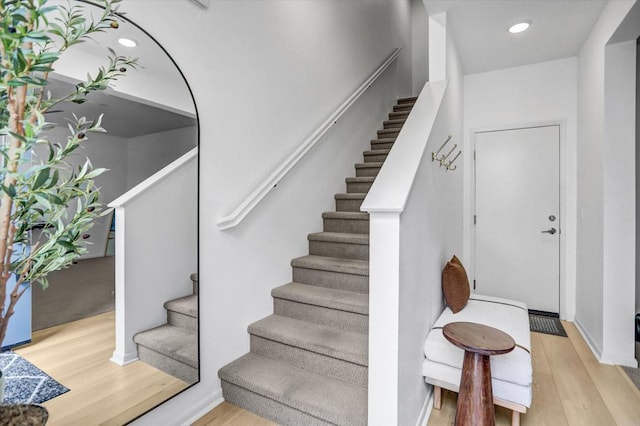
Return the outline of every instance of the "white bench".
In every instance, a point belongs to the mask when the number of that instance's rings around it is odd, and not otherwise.
[[[423,374],[427,383],[434,385],[434,409],[440,409],[442,388],[458,392],[461,375],[464,351],[447,341],[443,335],[442,328],[445,324],[458,321],[473,322],[490,326],[503,331],[514,339],[516,346],[510,353],[491,357],[491,367],[494,404],[512,410],[512,425],[517,426],[520,422],[520,413],[524,413],[531,404],[532,392],[532,378],[531,349],[528,310],[524,303],[510,300],[472,294],[464,308],[455,314],[447,307],[436,321],[424,344],[425,360],[423,364]]]

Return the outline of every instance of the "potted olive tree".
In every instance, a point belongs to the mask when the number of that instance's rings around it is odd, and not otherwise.
[[[18,301],[30,283],[37,283],[44,288],[48,287],[47,275],[51,272],[67,267],[85,251],[87,232],[97,217],[106,213],[99,201],[99,192],[93,180],[105,170],[94,168],[89,160],[79,167],[71,166],[67,160],[93,132],[102,132],[101,117],[72,117],[68,126],[69,134],[65,141],[49,140],[45,132],[54,125],[47,122],[45,113],[64,102],[83,103],[87,95],[93,91],[105,89],[128,69],[136,67],[136,59],[120,56],[111,50],[106,63],[62,98],[54,99],[47,89],[49,74],[55,70],[56,61],[73,45],[90,40],[93,34],[118,29],[117,0],[104,0],[98,3],[103,9],[97,18],[84,12],[82,3],[68,3],[64,6],[47,4],[47,0],[0,0],[0,327],[0,345],[4,340],[8,325]],[[31,241],[31,228],[38,223],[43,229],[39,241]],[[37,148],[49,154],[35,158],[31,153]]]

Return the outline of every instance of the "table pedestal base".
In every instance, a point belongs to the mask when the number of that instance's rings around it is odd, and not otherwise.
[[[490,357],[486,355],[465,351],[464,360],[457,404],[457,411],[455,421],[455,426],[476,426],[495,425],[495,411],[493,401],[491,380]]]

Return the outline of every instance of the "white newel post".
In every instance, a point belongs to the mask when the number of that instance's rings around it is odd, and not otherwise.
[[[368,424],[372,426],[395,425],[398,420],[398,356],[399,334],[399,296],[400,284],[399,280],[400,268],[400,212],[380,212],[370,211],[369,311],[369,339]]]

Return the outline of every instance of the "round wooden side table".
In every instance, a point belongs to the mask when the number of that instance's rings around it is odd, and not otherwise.
[[[493,401],[491,379],[490,356],[508,353],[514,349],[516,343],[509,335],[497,329],[485,325],[467,322],[456,322],[447,324],[443,328],[443,335],[451,343],[465,351],[458,397],[455,426],[479,426],[495,424],[495,411]]]

